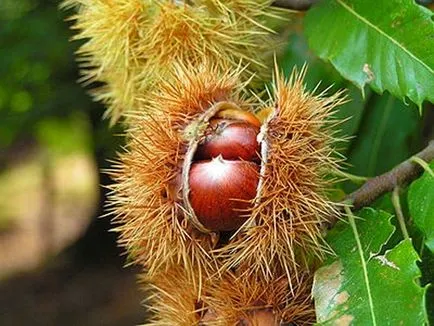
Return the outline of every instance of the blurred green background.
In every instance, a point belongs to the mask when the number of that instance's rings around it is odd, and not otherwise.
[[[102,214],[105,192],[103,186],[109,183],[108,177],[98,171],[108,166],[107,160],[114,157],[115,150],[121,145],[121,137],[112,136],[122,131],[109,128],[107,122],[102,120],[103,107],[93,102],[88,94],[77,82],[79,76],[74,54],[80,43],[68,41],[73,36],[65,19],[70,14],[58,10],[59,1],[25,0],[0,0],[0,256],[0,326],[33,325],[134,325],[144,321],[144,311],[140,304],[142,296],[136,288],[135,270],[122,268],[124,260],[116,247],[114,234],[108,232],[110,220],[97,218]]]

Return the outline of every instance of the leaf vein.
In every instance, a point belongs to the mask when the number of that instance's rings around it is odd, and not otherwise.
[[[357,246],[358,252],[360,256],[361,263],[367,292],[369,307],[370,305],[371,319],[372,317],[373,326],[377,326],[374,310],[374,305],[371,292],[371,288],[369,280],[367,268],[365,259],[363,254],[363,250],[360,239],[354,219],[354,216],[351,211],[348,207],[345,207],[345,210],[348,216],[351,227],[353,231]]]
[[[431,74],[434,74],[434,70],[424,62],[422,61],[417,57],[410,51],[405,47],[403,45],[373,24],[368,20],[356,12],[356,11],[341,0],[336,0],[339,4],[351,13],[357,18],[368,26],[370,27],[389,40],[400,48],[409,56],[426,68]]]

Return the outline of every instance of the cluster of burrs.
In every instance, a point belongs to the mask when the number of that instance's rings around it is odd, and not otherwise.
[[[110,172],[114,181],[110,198],[110,210],[113,214],[120,245],[127,249],[129,260],[143,267],[142,280],[148,296],[147,305],[152,313],[149,325],[311,325],[316,321],[310,293],[313,269],[329,250],[322,237],[323,225],[339,212],[327,196],[331,181],[325,175],[339,166],[340,161],[335,154],[333,128],[338,122],[333,119],[334,108],[344,101],[340,93],[331,96],[310,93],[303,86],[304,68],[283,79],[275,68],[274,81],[268,92],[256,91],[271,70],[270,59],[280,42],[269,26],[278,24],[288,13],[276,11],[269,0],[197,0],[187,1],[115,0],[68,0],[65,6],[76,6],[75,27],[78,31],[77,38],[86,40],[79,52],[85,82],[103,81],[103,86],[94,91],[96,99],[106,103],[112,122],[120,120],[127,128],[127,146]]]

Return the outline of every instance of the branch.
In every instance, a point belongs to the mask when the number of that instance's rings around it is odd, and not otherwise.
[[[420,160],[427,162],[434,160],[434,140],[431,140],[425,149],[403,162],[391,170],[379,176],[367,180],[360,188],[348,195],[346,197],[343,202],[345,207],[352,206],[353,209],[356,210],[369,205],[385,193],[393,191],[397,187],[404,185],[417,178],[422,173],[424,169],[421,164],[416,161]],[[338,220],[337,216],[329,220],[326,227],[331,228],[335,225]]]
[[[278,7],[281,8],[294,10],[298,10],[300,11],[309,9],[312,5],[318,1],[319,0],[277,0],[273,1],[272,6]]]
[[[422,173],[423,169],[420,165],[414,162],[413,158],[410,158],[389,171],[379,176],[370,179],[355,191],[347,196],[345,201],[350,203],[355,209],[359,209],[370,204],[382,195],[388,192],[393,191],[395,187],[406,184],[415,179]],[[417,158],[428,162],[434,159],[434,140],[432,140],[425,149],[415,155]]]

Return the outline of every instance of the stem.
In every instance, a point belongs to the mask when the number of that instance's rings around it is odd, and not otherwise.
[[[419,158],[419,157],[414,156],[410,158],[411,161],[415,163],[420,165],[423,169],[433,177],[434,177],[434,173],[427,162]]]
[[[434,160],[434,140],[431,140],[426,148],[412,157],[398,165],[391,170],[379,176],[367,180],[360,188],[346,196],[342,203],[344,206],[351,206],[356,210],[369,205],[385,193],[393,191],[395,187],[405,185],[418,177],[423,171],[420,161],[427,162]],[[327,224],[327,227],[330,228],[334,226],[338,220],[337,216],[331,218]]]
[[[334,175],[338,177],[342,177],[349,180],[354,183],[357,184],[361,184],[365,183],[368,179],[367,177],[359,176],[342,171],[338,170],[332,172],[333,174]]]
[[[370,179],[357,190],[347,196],[345,200],[346,202],[350,202],[356,210],[361,208],[370,204],[382,195],[393,190],[397,186],[404,185],[417,178],[422,173],[423,169],[418,163],[415,163],[415,158],[422,160],[420,161],[428,162],[434,159],[434,142],[432,139],[427,147],[413,157],[403,162],[391,170],[379,176]]]
[[[310,8],[313,4],[317,2],[319,0],[277,0],[273,1],[272,6],[287,9],[302,11],[304,11]]]
[[[399,191],[399,187],[395,187],[392,194],[392,201],[401,230],[404,237],[404,239],[408,240],[410,238],[407,230],[404,217],[400,203]]]

